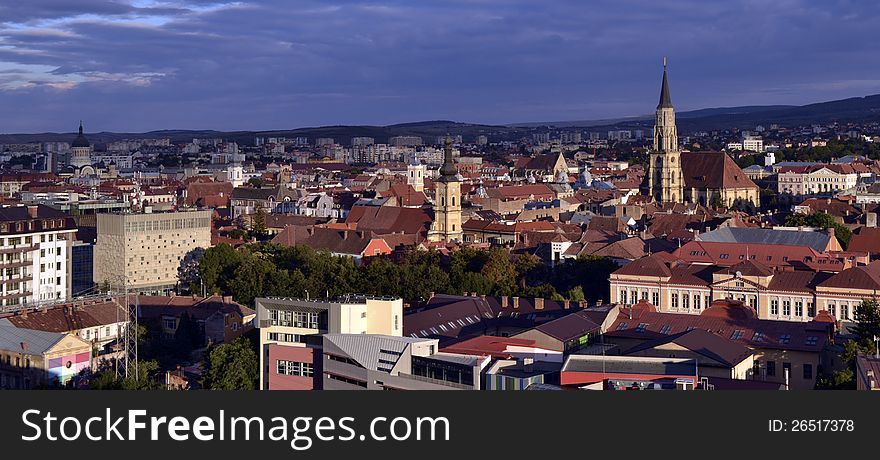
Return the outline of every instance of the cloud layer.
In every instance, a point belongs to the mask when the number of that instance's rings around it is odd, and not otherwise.
[[[877,58],[880,7],[872,0],[733,0],[713,3],[700,0],[557,0],[544,3],[530,0],[362,1],[202,1],[0,0],[0,132],[65,131],[84,118],[88,130],[136,131],[171,128],[240,129],[279,129],[313,125],[366,123],[379,124],[440,118],[489,123],[605,118],[648,113],[656,103],[662,55],[668,55],[673,100],[680,109],[735,105],[805,103],[880,92],[880,62]]]

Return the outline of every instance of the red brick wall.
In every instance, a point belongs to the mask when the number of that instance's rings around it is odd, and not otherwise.
[[[269,371],[269,390],[309,390],[316,389],[315,381],[320,383],[320,379],[322,368],[321,354],[319,350],[313,348],[293,346],[286,346],[275,344],[270,344],[268,361]],[[314,377],[307,377],[280,375],[277,372],[277,360],[281,360],[294,361],[314,364]]]

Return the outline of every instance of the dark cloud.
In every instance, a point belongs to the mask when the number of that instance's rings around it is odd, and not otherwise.
[[[443,118],[489,123],[616,117],[650,112],[656,98],[662,55],[668,55],[674,103],[681,109],[728,105],[802,103],[880,92],[880,62],[876,61],[878,10],[874,1],[836,0],[724,1],[679,0],[515,1],[477,0],[369,2],[349,1],[51,1],[0,2],[0,73],[0,105],[16,108],[0,119],[0,131],[61,130],[83,117],[95,130],[140,130],[169,128],[264,129],[335,123],[384,123]]]

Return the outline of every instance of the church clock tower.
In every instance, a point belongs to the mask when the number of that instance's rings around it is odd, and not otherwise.
[[[444,154],[444,162],[440,169],[440,176],[435,182],[434,219],[427,238],[431,241],[458,242],[462,241],[461,214],[461,193],[460,180],[453,159],[451,139],[447,136]]]
[[[659,202],[665,203],[684,202],[684,188],[682,171],[680,162],[681,157],[678,145],[678,139],[675,118],[675,113],[670,96],[667,77],[666,59],[664,57],[664,67],[660,98],[656,111],[653,150],[649,156],[649,162],[648,187],[650,195]]]

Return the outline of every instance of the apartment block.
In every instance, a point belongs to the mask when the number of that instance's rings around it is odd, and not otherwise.
[[[8,206],[0,207],[0,309],[7,307],[17,308],[22,305],[67,299],[71,294],[71,246],[76,234],[76,227],[73,219],[66,214],[44,205],[30,205],[28,206]]]
[[[180,262],[187,253],[193,249],[210,247],[211,211],[193,211],[189,212],[101,214],[97,215],[97,239],[94,249],[94,281],[99,284],[106,282],[121,282],[120,276],[132,288],[142,293],[152,293],[165,294],[176,287]]]
[[[266,390],[300,390],[321,389],[321,382],[323,334],[377,334],[400,337],[403,331],[403,302],[401,298],[354,296],[328,300],[277,298],[259,298],[255,300],[257,315],[257,324],[260,329],[260,388]]]

